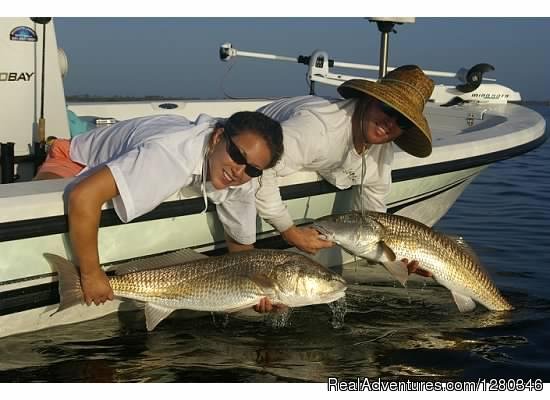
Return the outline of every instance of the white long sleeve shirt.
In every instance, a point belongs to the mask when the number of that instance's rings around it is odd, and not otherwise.
[[[287,208],[281,198],[277,183],[277,177],[284,177],[301,170],[318,172],[327,181],[340,189],[345,189],[353,186],[353,210],[360,210],[362,197],[365,209],[386,212],[386,197],[389,192],[391,183],[391,166],[393,159],[393,151],[392,142],[381,145],[371,145],[366,154],[366,171],[363,181],[363,192],[360,191],[362,168],[362,158],[355,149],[352,138],[352,117],[356,100],[327,99],[315,96],[302,96],[275,101],[257,110],[282,123],[284,139],[284,153],[280,161],[271,169],[264,171],[256,197],[256,205],[260,216],[282,233],[293,225],[293,221]]]
[[[114,210],[123,222],[128,222],[152,210],[173,194],[185,187],[193,186],[200,190],[217,205],[217,214],[227,234],[239,243],[246,244],[254,243],[256,239],[256,212],[254,194],[257,187],[257,180],[253,179],[243,185],[217,190],[204,179],[205,156],[209,138],[218,120],[202,113],[194,123],[181,116],[173,115],[148,116],[119,122],[113,125],[96,129],[71,139],[70,156],[72,160],[87,166],[81,174],[105,165],[110,169],[120,194],[113,199]]]

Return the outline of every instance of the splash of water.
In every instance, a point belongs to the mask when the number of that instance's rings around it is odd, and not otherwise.
[[[225,328],[228,326],[229,320],[229,314],[227,313],[219,313],[211,312],[212,321],[213,325],[217,328]]]
[[[346,301],[345,297],[343,297],[331,303],[327,303],[332,312],[331,324],[334,329],[341,329],[344,324],[344,320],[347,309]]]
[[[286,327],[290,319],[292,312],[292,308],[288,307],[283,311],[269,313],[265,320],[268,325],[273,328],[278,329]]]

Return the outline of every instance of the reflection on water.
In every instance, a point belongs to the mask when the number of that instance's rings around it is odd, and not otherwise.
[[[152,332],[146,332],[143,311],[126,312],[75,325],[4,338],[0,342],[0,382],[206,382],[326,382],[329,376],[345,378],[364,377],[437,377],[446,378],[509,377],[550,379],[550,352],[547,344],[550,327],[550,271],[546,266],[550,233],[550,183],[547,177],[547,167],[550,163],[550,143],[529,154],[491,166],[470,186],[449,213],[437,226],[438,230],[463,236],[478,254],[503,294],[516,308],[511,312],[489,312],[479,305],[473,312],[461,314],[457,309],[448,290],[425,278],[414,278],[405,289],[394,283],[383,269],[367,267],[361,261],[343,266],[343,274],[349,283],[346,299],[330,308],[324,305],[301,308],[274,316],[242,315],[229,317],[205,313],[175,312]]]

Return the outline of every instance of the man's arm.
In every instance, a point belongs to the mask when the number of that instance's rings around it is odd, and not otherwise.
[[[118,195],[118,191],[113,177],[108,167],[103,167],[77,184],[69,194],[68,207],[69,231],[72,248],[80,269],[81,283],[85,301],[89,306],[92,302],[97,305],[113,299],[113,292],[106,275],[99,265],[98,242],[98,231],[102,205],[107,201]]]
[[[278,186],[276,173],[274,169],[265,170],[260,182],[260,187],[256,193],[256,205],[259,216],[265,220],[279,231],[284,240],[291,245],[311,254],[315,254],[319,249],[333,246],[332,242],[321,239],[318,232],[314,229],[309,227],[303,228],[295,226],[289,212],[280,195],[280,190]]]
[[[259,216],[280,232],[284,232],[294,225],[292,218],[281,197],[277,178],[291,175],[310,165],[315,159],[323,157],[322,153],[324,149],[323,135],[325,127],[317,117],[308,112],[303,112],[281,122],[284,138],[284,152],[281,158],[273,168],[266,169],[258,180],[259,188],[256,192],[256,206]]]

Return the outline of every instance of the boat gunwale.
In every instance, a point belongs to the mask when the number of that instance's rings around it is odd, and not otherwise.
[[[393,183],[465,170],[476,167],[487,165],[526,153],[540,146],[547,140],[548,134],[545,132],[534,140],[528,142],[521,145],[503,150],[472,157],[425,165],[396,169],[392,173],[392,179]],[[66,214],[10,221],[0,223],[0,242],[22,239],[32,237],[43,236],[69,232]],[[203,198],[198,197],[165,201],[152,211],[129,222],[134,223],[166,218],[171,218],[201,213],[204,208]],[[281,196],[283,201],[341,191],[323,179],[281,186]],[[100,227],[124,224],[117,216],[113,208],[102,210],[100,222]],[[215,211],[215,205],[209,202],[207,212]]]

